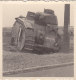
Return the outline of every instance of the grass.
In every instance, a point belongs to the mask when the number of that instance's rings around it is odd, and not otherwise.
[[[63,63],[72,62],[74,61],[73,46],[73,37],[71,40],[71,52],[69,53],[65,53],[61,52],[50,54],[52,53],[47,54],[47,53],[39,55],[37,53],[29,52],[26,51],[22,52],[17,51],[16,47],[14,47],[10,45],[11,35],[11,28],[4,28],[3,31],[3,72],[8,71],[22,69],[34,67],[39,66],[51,65],[55,64],[59,64]]]

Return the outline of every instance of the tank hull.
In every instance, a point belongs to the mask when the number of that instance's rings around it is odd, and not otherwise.
[[[49,19],[48,18],[47,16],[50,16],[49,14],[47,15],[47,14],[43,14],[41,13],[40,21],[38,21],[33,20],[35,18],[31,18],[31,20],[29,16],[29,18],[25,17],[20,17],[16,18],[16,20],[13,26],[12,30],[12,34],[11,43],[15,42],[14,43],[14,45],[18,47],[16,48],[20,51],[22,51],[24,49],[34,50],[43,52],[44,51],[50,51],[55,52],[59,51],[60,47],[60,40],[61,40],[59,35],[58,33],[57,20],[56,22],[57,18],[54,18],[55,17],[53,13],[53,15],[51,14],[51,17]],[[56,20],[53,20],[53,23],[49,23],[51,24],[47,23],[52,21],[50,21],[50,19],[52,16],[53,16],[53,18]],[[36,19],[37,20],[37,19],[39,20],[39,18],[37,18],[38,17],[40,13],[38,13],[36,17]],[[43,20],[45,18],[46,20]],[[47,18],[48,20],[48,22],[47,22]],[[42,23],[40,22],[42,20]],[[43,23],[45,23],[46,21],[46,24]]]

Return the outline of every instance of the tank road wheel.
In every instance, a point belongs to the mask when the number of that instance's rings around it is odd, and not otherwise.
[[[24,47],[25,41],[25,30],[22,30],[20,27],[18,37],[17,48],[20,52]]]

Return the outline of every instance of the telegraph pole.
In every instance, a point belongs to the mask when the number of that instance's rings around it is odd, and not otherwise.
[[[63,52],[68,53],[70,49],[70,39],[68,29],[70,25],[70,4],[65,4],[64,19],[64,29],[63,42],[63,48],[62,46],[63,50],[62,48]]]

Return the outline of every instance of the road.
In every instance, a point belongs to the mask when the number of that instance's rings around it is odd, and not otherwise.
[[[34,71],[25,73],[21,73],[9,75],[6,76],[11,77],[73,77],[74,75],[74,70],[73,69],[74,65],[70,65],[68,66],[59,67],[55,68],[49,69]]]

